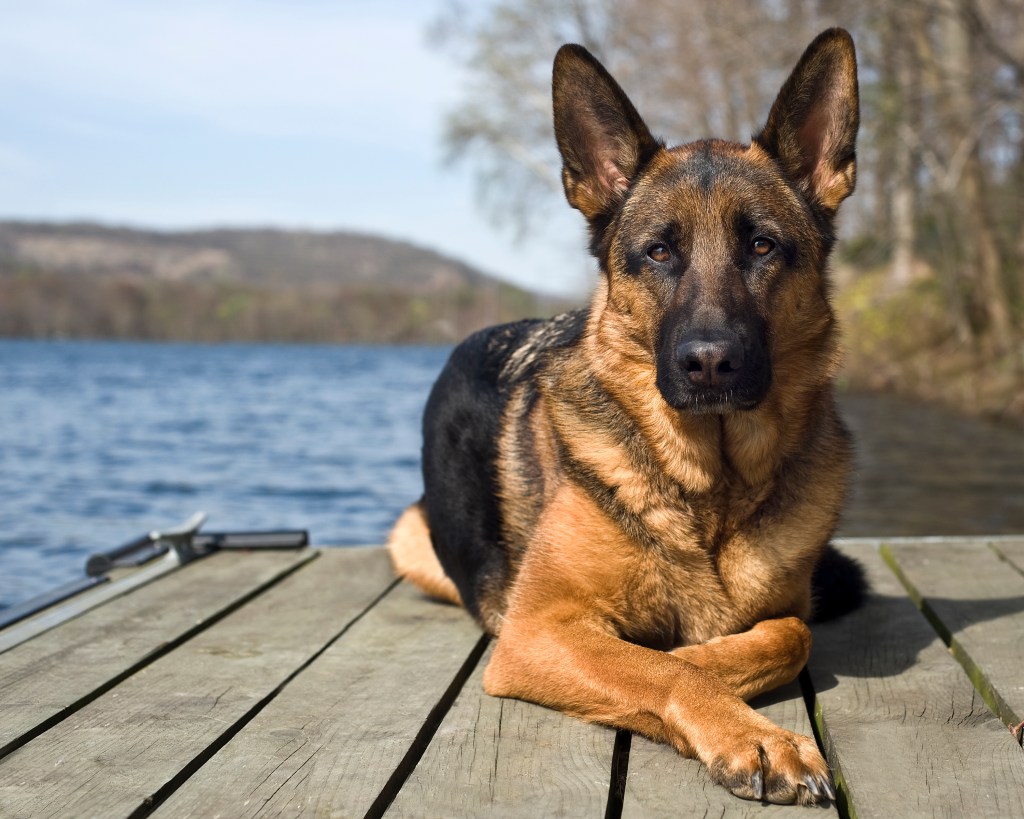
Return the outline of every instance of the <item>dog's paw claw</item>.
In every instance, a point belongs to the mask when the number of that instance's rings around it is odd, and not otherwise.
[[[753,798],[760,801],[764,799],[764,785],[762,772],[759,769],[752,774],[750,783],[753,794]]]
[[[808,774],[804,776],[803,780],[808,790],[813,797],[818,797],[821,792],[814,776]]]
[[[835,792],[830,780],[826,763],[812,740],[780,729],[777,734],[762,737],[731,757],[718,757],[707,767],[714,780],[741,798],[780,804],[820,805],[835,801]]]
[[[798,792],[796,802],[805,805],[825,805],[836,801],[836,793],[827,775],[813,775],[809,774],[803,777],[802,784],[807,792]]]

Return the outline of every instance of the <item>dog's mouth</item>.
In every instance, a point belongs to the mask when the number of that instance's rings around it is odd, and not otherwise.
[[[749,391],[732,390],[716,391],[701,391],[690,389],[665,389],[659,383],[659,389],[666,402],[676,410],[694,415],[721,414],[738,411],[749,411],[755,409],[764,398],[764,393],[753,394]]]

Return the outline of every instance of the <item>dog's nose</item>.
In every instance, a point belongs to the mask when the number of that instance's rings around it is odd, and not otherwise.
[[[677,362],[684,375],[693,385],[701,387],[724,388],[730,386],[737,376],[743,365],[744,357],[742,346],[738,340],[723,340],[694,339],[681,341],[676,348]]]

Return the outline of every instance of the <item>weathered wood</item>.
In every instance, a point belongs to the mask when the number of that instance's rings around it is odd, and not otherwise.
[[[405,759],[432,711],[445,711],[480,653],[481,633],[463,610],[427,600],[408,584],[401,584],[303,672],[284,691],[158,810],[157,815],[172,817],[226,815],[235,817],[293,815],[364,816],[398,769],[397,785],[415,759]]]
[[[309,550],[301,552],[265,552],[245,554],[215,554],[168,574],[153,585],[137,589],[0,655],[0,757],[48,725],[54,724],[95,695],[206,626],[210,622],[316,554]]]
[[[764,806],[759,803],[741,800],[711,780],[705,767],[697,761],[681,757],[674,749],[634,735],[629,757],[627,781],[622,814],[623,819],[654,819],[667,816],[710,816],[740,819],[765,815]],[[794,682],[750,703],[760,712],[779,726],[812,737],[813,729],[799,684]],[[807,808],[795,806],[773,806],[770,816],[780,819],[801,817],[807,819]],[[827,810],[815,810],[814,816],[838,816],[836,809],[831,807]]]
[[[604,815],[608,796],[615,731],[574,719],[555,711],[521,701],[489,697],[482,690],[482,678],[486,657],[466,683],[453,707],[440,726],[424,756],[387,812],[387,817],[571,817]]]
[[[1024,576],[1015,571],[982,539],[974,542],[924,544],[897,542],[883,544],[883,554],[893,563],[912,596],[949,646],[989,705],[1008,727],[1024,721]]]
[[[848,809],[858,817],[977,816],[1024,816],[1024,755],[1000,721],[991,713],[927,621],[907,597],[901,585],[871,544],[844,544],[844,551],[862,560],[874,589],[865,607],[841,620],[814,627],[815,643],[808,668],[815,692],[816,716],[832,771],[849,801]]]
[[[624,757],[613,732],[525,703],[487,698],[479,688],[484,644],[464,611],[428,602],[407,584],[394,587],[383,550],[330,550],[286,578],[296,554],[219,554],[182,569],[0,655],[0,738],[10,731],[15,749],[0,761],[0,816],[145,814],[154,805],[159,816],[258,815],[379,816],[438,816],[603,815],[613,771]],[[875,590],[864,610],[834,623],[817,626],[808,675],[815,692],[815,717],[850,816],[1024,816],[1024,753],[989,709],[876,549],[881,543],[846,542],[842,549],[863,559]],[[1024,539],[978,539],[976,544],[934,538],[892,543],[886,551],[935,624],[1016,712],[1024,653]],[[744,802],[711,784],[702,768],[668,748],[633,737],[622,805],[624,818],[669,815],[783,816],[799,810]],[[761,708],[771,720],[807,734],[807,717],[795,684]],[[30,740],[19,746],[17,721],[27,715]]]
[[[208,629],[82,708],[77,714],[0,761],[0,805],[6,815],[116,816],[129,814],[172,787],[226,739],[287,680],[357,618],[392,582],[386,557],[377,550],[326,550],[320,556]],[[78,666],[63,671],[70,676],[83,670]]]
[[[1024,577],[1024,537],[1015,539],[1005,538],[991,539],[989,542],[992,548],[1011,566]]]

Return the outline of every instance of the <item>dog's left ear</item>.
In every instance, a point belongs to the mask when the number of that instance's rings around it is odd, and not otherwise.
[[[801,188],[812,205],[818,206],[829,216],[834,214],[840,203],[854,190],[856,174],[855,145],[859,122],[859,103],[855,47],[851,36],[844,29],[834,28],[821,33],[808,47],[775,100],[764,128],[753,139],[778,161],[784,173]]]

